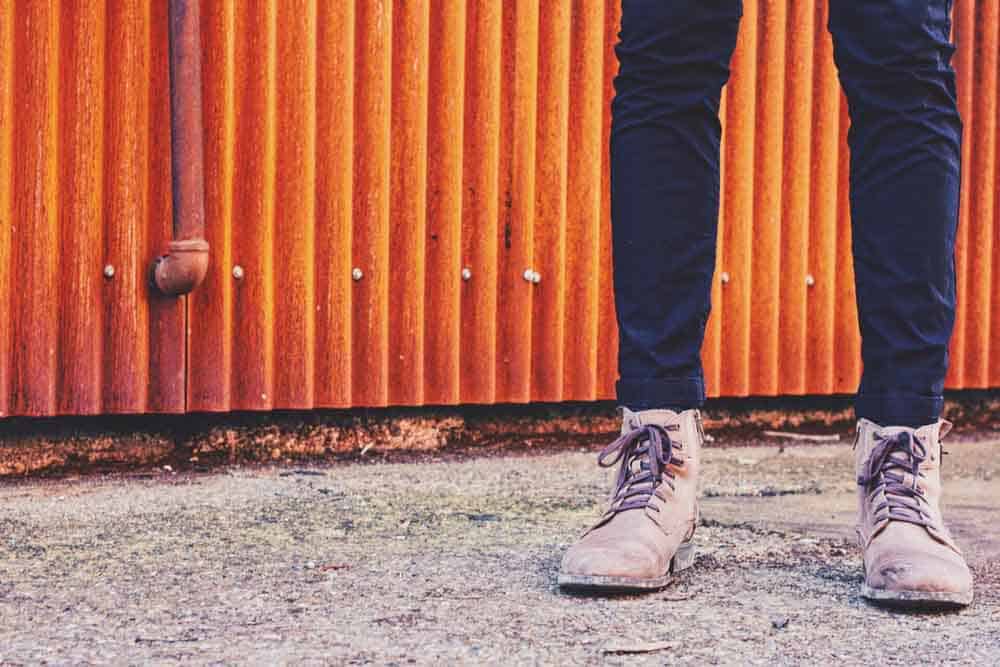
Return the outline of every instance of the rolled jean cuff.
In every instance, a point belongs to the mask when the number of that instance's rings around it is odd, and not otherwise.
[[[858,418],[865,418],[882,426],[894,426],[898,425],[916,427],[934,423],[940,418],[944,401],[942,396],[911,394],[858,394],[855,405],[855,411]]]
[[[619,379],[616,386],[618,404],[633,409],[652,409],[667,407],[688,409],[700,407],[705,402],[705,390],[703,377],[692,377],[690,378],[658,379]]]

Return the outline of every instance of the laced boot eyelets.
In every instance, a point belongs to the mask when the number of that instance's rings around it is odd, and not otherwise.
[[[598,463],[603,467],[610,467],[616,464],[620,465],[613,499],[612,514],[633,509],[642,509],[649,506],[660,485],[665,481],[672,490],[674,473],[669,468],[675,460],[673,448],[677,445],[671,438],[666,427],[655,424],[641,426],[624,434],[603,450],[598,457]]]

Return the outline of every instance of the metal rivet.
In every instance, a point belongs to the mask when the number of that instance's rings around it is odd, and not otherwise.
[[[104,267],[103,272],[104,277],[110,279],[114,277],[115,273],[115,269],[113,265],[109,264]]]
[[[524,271],[523,277],[525,281],[535,284],[539,284],[541,281],[541,274],[534,270],[529,268]]]
[[[233,277],[237,280],[241,280],[245,277],[245,272],[242,266],[238,265],[235,265],[232,270]]]
[[[352,269],[352,278],[354,281],[358,281],[362,280],[364,276],[363,272],[360,268],[356,267]]]
[[[461,270],[461,277],[463,281],[469,281],[472,277],[472,272],[470,268],[466,267]]]
[[[814,286],[816,282],[814,276],[811,274],[807,274],[805,279],[805,283],[808,287],[812,287]]]
[[[730,281],[730,274],[727,272],[722,272],[720,275],[720,280],[722,284],[728,284]]]

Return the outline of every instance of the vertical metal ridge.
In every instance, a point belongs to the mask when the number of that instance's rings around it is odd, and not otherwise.
[[[777,394],[780,339],[780,291],[782,281],[803,279],[782,270],[781,254],[783,166],[786,25],[788,12],[785,0],[761,0],[757,26],[758,40],[756,96],[755,102],[756,114],[754,150],[754,191],[751,264],[750,321],[754,330],[750,372],[749,393],[769,395]]]
[[[388,0],[371,0],[357,4],[355,107],[354,115],[356,150],[354,192],[354,227],[353,248],[354,266],[360,269],[364,277],[354,283],[353,317],[352,404],[360,406],[380,406],[388,403],[388,301],[389,208],[391,105],[392,1]]]
[[[602,152],[604,85],[604,0],[574,0],[572,4],[569,51],[567,187],[565,246],[564,321],[564,369],[561,393],[566,400],[593,400],[597,395],[597,385],[600,231],[601,214]]]
[[[20,27],[14,39],[14,114],[16,130],[13,137],[14,201],[12,293],[13,330],[25,337],[13,344],[11,411],[22,415],[46,415],[55,412],[58,342],[57,291],[56,274],[59,265],[58,194],[58,118],[59,46],[58,13],[54,6],[33,2],[14,4]]]
[[[535,186],[539,12],[537,3],[519,3],[505,2],[503,6],[504,34],[504,50],[502,80],[502,99],[506,101],[501,118],[500,201],[500,218],[498,230],[500,257],[498,308],[498,368],[497,387],[498,399],[507,402],[527,402],[531,396],[531,359],[532,285],[523,279],[524,272],[531,267],[533,256],[533,224],[535,213]]]
[[[14,335],[12,302],[13,288],[12,273],[13,251],[12,231],[15,225],[14,196],[15,185],[13,163],[14,150],[13,131],[16,122],[15,111],[15,48],[0,49],[0,315],[0,372],[0,418],[8,416],[11,412],[12,389],[11,384],[12,340]],[[16,44],[15,19],[15,3],[5,3],[0,9],[0,44]]]
[[[861,371],[859,322],[856,304],[855,277],[853,265],[850,195],[850,158],[847,143],[850,121],[846,98],[842,94],[839,99],[839,115],[840,119],[838,165],[839,180],[836,215],[836,255],[831,259],[833,278],[835,282],[834,295],[833,378],[832,393],[852,393],[857,390]]]
[[[812,117],[813,147],[811,182],[809,246],[809,269],[815,280],[815,284],[808,294],[808,317],[807,358],[810,369],[806,385],[806,393],[829,394],[833,387],[833,370],[835,275],[833,263],[836,256],[836,232],[839,177],[840,102],[841,92],[833,59],[832,39],[827,29],[827,3],[816,3],[815,8],[815,74]]]
[[[973,82],[972,76],[975,35],[975,0],[957,0],[954,10],[953,38],[957,46],[955,61],[959,112],[963,120],[965,137],[962,148],[962,183],[959,207],[959,221],[956,238],[956,321],[950,347],[950,360],[946,383],[947,387],[962,386],[965,374],[965,343],[968,318],[966,288],[968,284],[970,205],[968,168],[971,162],[972,141],[968,141],[972,118]]]
[[[315,359],[315,288],[314,268],[316,172],[316,30],[317,8],[316,0],[286,1],[277,3],[276,25],[282,26],[276,33],[276,166],[274,174],[275,214],[273,244],[274,258],[274,356],[276,360],[274,381],[275,405],[285,408],[311,408],[314,403]]]
[[[203,283],[187,297],[188,334],[187,411],[222,411],[234,408],[232,392],[233,364],[233,233],[235,126],[235,65],[236,17],[235,0],[203,3],[202,12],[204,141],[206,238],[211,249],[211,258],[208,272]]]
[[[613,81],[618,69],[618,65],[614,50],[620,22],[621,4],[619,0],[605,0],[603,62],[603,81],[604,101],[602,110],[601,161],[601,193],[599,235],[599,253],[597,269],[599,277],[598,314],[597,399],[612,399],[615,395],[615,382],[617,375],[618,336],[612,285],[613,279],[612,272],[610,194],[610,141],[611,115],[610,102],[614,94]]]
[[[783,189],[781,243],[780,325],[781,354],[777,392],[802,395],[806,390],[806,377],[809,367],[807,359],[808,302],[810,193],[811,181],[813,88],[815,37],[815,12],[810,3],[791,1],[789,5],[786,50],[786,79],[783,169]]]
[[[747,0],[744,4],[744,14],[737,46],[732,61],[733,74],[728,87],[726,159],[727,163],[727,180],[723,202],[725,209],[724,269],[732,279],[723,288],[723,305],[725,313],[722,323],[723,354],[721,362],[720,390],[725,394],[743,396],[750,392],[751,350],[750,342],[752,262],[751,247],[753,235],[755,173],[754,175],[756,111],[756,88],[758,37],[757,33],[759,0]]]
[[[998,6],[996,2],[984,2],[979,5],[979,14],[976,23],[976,58],[974,75],[974,89],[976,93],[972,122],[966,135],[976,143],[973,149],[970,179],[971,215],[971,226],[969,234],[969,275],[966,287],[969,324],[966,330],[966,387],[988,387],[990,374],[992,263],[994,233],[992,224],[997,186],[996,159],[997,91]]]
[[[235,409],[270,409],[274,400],[274,317],[273,240],[276,149],[276,27],[275,4],[269,0],[255,0],[238,5],[236,19],[236,114],[234,155],[233,262],[243,268],[243,276],[234,284],[234,339],[232,389]]]
[[[153,248],[149,237],[150,213],[151,144],[150,140],[152,55],[150,22],[151,14],[149,0],[132,0],[121,4],[109,4],[107,19],[107,45],[105,74],[107,78],[105,108],[117,111],[105,114],[105,144],[106,166],[104,195],[105,235],[105,263],[115,269],[114,278],[105,282],[105,316],[103,412],[141,412],[149,407],[150,321],[146,268]]]
[[[143,221],[144,233],[144,248],[137,260],[136,300],[147,309],[146,355],[147,363],[146,372],[136,379],[145,385],[145,401],[128,410],[140,412],[181,413],[186,409],[186,341],[187,335],[186,298],[165,297],[150,289],[150,273],[151,259],[161,255],[173,240],[173,224],[172,123],[170,89],[169,4],[165,2],[149,2],[144,9],[145,39],[147,43],[147,71],[142,79],[146,82],[147,114],[142,123],[147,145],[145,169],[147,173],[146,204],[146,217]]]
[[[569,2],[542,3],[539,15],[539,52],[537,102],[538,106],[535,178],[536,183],[533,256],[532,269],[542,277],[533,290],[531,378],[532,384],[531,401],[562,401],[565,344],[564,335],[567,186],[571,16]]]
[[[991,41],[987,42],[984,52],[988,52],[993,61],[993,76],[989,86],[984,92],[992,101],[994,111],[992,153],[993,213],[991,221],[984,221],[984,227],[991,222],[993,231],[993,252],[991,258],[987,256],[984,260],[991,266],[992,307],[988,312],[988,319],[983,324],[983,328],[992,332],[988,342],[988,363],[989,371],[986,378],[987,387],[1000,387],[1000,287],[997,283],[1000,278],[1000,7],[994,2],[984,20],[993,26]]]
[[[94,414],[101,410],[101,343],[102,277],[101,248],[103,244],[101,200],[103,166],[103,103],[104,65],[103,48],[104,5],[90,3],[74,11],[61,6],[59,31],[61,47],[59,110],[70,122],[61,123],[59,137],[61,158],[58,163],[60,190],[59,243],[61,256],[59,302],[59,345],[56,412],[64,414]]]
[[[315,403],[320,406],[343,407],[350,405],[352,397],[352,332],[354,325],[352,289],[354,157],[355,153],[355,44],[356,21],[354,2],[321,2],[318,7],[317,28],[317,50],[316,231],[315,241],[316,321]],[[338,105],[330,100],[343,100]]]
[[[461,305],[462,328],[460,354],[460,400],[464,403],[490,403],[496,401],[498,258],[497,227],[499,212],[499,127],[502,101],[500,93],[502,39],[502,1],[492,0],[468,4],[466,43],[478,46],[467,51],[465,90],[466,94],[463,159],[462,266],[469,271],[463,278]]]
[[[427,222],[428,142],[428,108],[431,102],[429,83],[430,0],[419,0],[396,5],[393,15],[392,82],[392,113],[389,251],[389,403],[415,406],[424,402],[424,337],[427,320],[425,316],[425,273]],[[434,94],[452,95],[452,91],[434,91]],[[443,141],[455,141],[454,137],[446,136]]]
[[[428,196],[427,200],[426,281],[426,311],[429,317],[424,354],[424,389],[426,401],[432,404],[458,403],[460,382],[461,291],[462,193],[463,160],[466,0],[433,0],[430,19],[430,35],[434,47],[430,53],[430,100],[427,175]]]

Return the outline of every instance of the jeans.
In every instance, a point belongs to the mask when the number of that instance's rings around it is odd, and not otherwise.
[[[939,418],[955,307],[954,247],[959,203],[962,127],[957,108],[950,33],[951,0],[829,0],[835,60],[850,108],[851,198],[853,248],[864,370],[855,405],[857,415],[884,425],[922,425]],[[620,337],[618,402],[633,409],[698,407],[706,398],[700,352],[710,305],[719,211],[720,126],[718,111],[742,12],[741,0],[623,0],[611,139],[611,185],[615,295]]]

